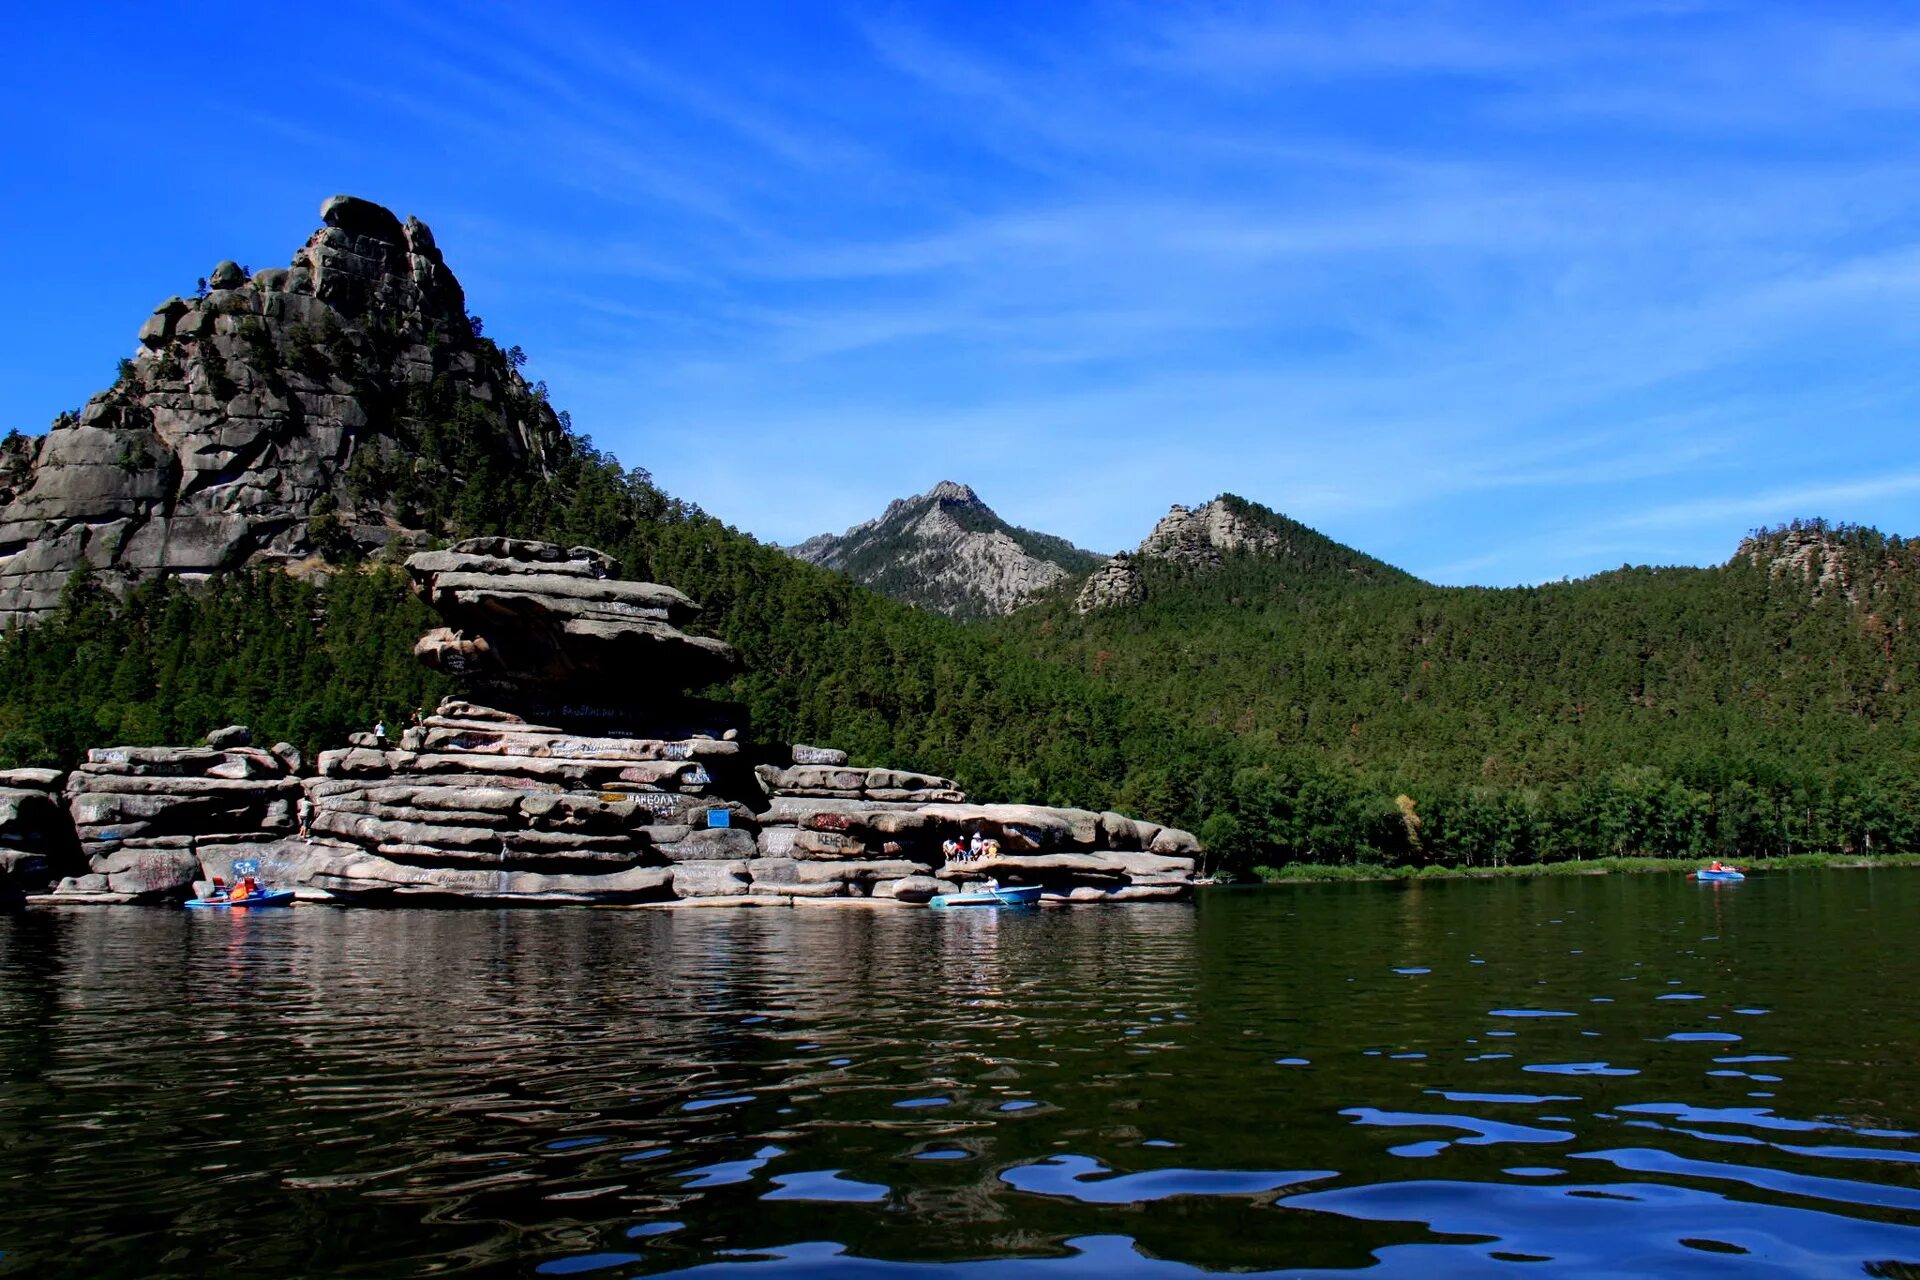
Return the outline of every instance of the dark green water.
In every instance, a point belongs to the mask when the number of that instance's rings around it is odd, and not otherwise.
[[[1665,876],[1211,891],[1198,904],[1015,912],[206,913],[80,910],[0,917],[0,1276],[699,1274],[719,1276],[1186,1276],[1212,1270],[1438,1276],[1524,1271],[1579,1275],[1920,1275],[1920,872],[1829,872],[1706,887]]]

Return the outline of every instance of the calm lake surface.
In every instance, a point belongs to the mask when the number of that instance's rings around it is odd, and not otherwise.
[[[1196,905],[995,912],[808,910],[647,912],[39,911],[0,919],[0,1276],[529,1276],[1175,1277],[1222,1270],[1429,1275],[1920,1275],[1920,872],[1776,874],[1725,887],[1655,876],[1207,891]]]

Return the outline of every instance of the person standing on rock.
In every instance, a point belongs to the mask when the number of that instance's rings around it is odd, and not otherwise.
[[[383,716],[378,719],[374,728],[377,749],[385,751],[388,746],[386,727]]]
[[[310,796],[302,795],[297,808],[300,839],[311,841],[311,825],[315,809],[314,804]]]

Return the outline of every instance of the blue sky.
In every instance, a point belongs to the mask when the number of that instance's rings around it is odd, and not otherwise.
[[[34,430],[104,385],[149,308],[229,256],[256,267],[286,262],[334,191],[364,195],[428,221],[492,336],[521,346],[581,430],[727,521],[775,542],[841,529],[945,477],[969,482],[1006,517],[1104,551],[1135,544],[1169,505],[1236,491],[1441,583],[1528,583],[1631,563],[1718,563],[1749,527],[1817,514],[1920,535],[1920,9],[1843,3],[1028,4],[372,5],[47,6],[11,16],[4,168],[0,425]]]

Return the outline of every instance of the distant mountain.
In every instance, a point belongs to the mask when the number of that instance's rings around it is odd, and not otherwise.
[[[1001,616],[1094,566],[1101,558],[1058,537],[1013,526],[1004,521],[966,485],[945,480],[924,494],[891,502],[881,516],[837,535],[822,534],[786,550],[799,559],[843,573],[858,583],[926,609],[957,617]]]
[[[1101,565],[1088,579],[1075,599],[1078,613],[1138,603],[1146,598],[1151,574],[1204,575],[1222,568],[1232,557],[1250,557],[1269,562],[1280,574],[1280,582],[1312,580],[1369,583],[1415,581],[1409,574],[1335,541],[1302,524],[1265,507],[1233,495],[1223,495],[1195,510],[1176,504],[1132,554],[1122,553]]]

